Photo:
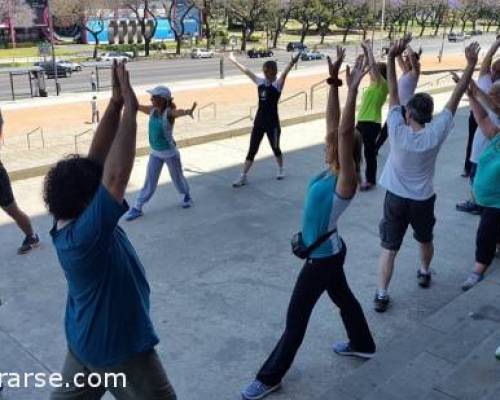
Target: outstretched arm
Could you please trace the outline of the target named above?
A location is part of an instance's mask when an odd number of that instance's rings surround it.
[[[138,102],[130,83],[129,73],[126,70],[124,64],[120,64],[117,70],[117,75],[124,101],[123,115],[114,141],[113,142],[104,166],[103,179],[103,184],[114,198],[119,202],[123,201],[125,192],[129,181],[135,157],[136,147],[137,122]]]
[[[258,78],[252,71],[242,64],[236,60],[233,53],[231,53],[229,57],[229,59],[237,68],[251,79],[254,83],[258,83]]]
[[[284,89],[285,82],[288,75],[292,69],[297,63],[299,59],[301,53],[297,53],[292,59],[280,76],[278,80],[278,85],[282,91],[283,87]]]
[[[169,116],[173,117],[175,119],[180,117],[189,116],[193,119],[194,112],[197,106],[198,105],[195,101],[190,109],[178,109],[172,110],[170,111]]]
[[[364,53],[365,61],[368,63],[370,76],[373,81],[379,82],[384,80],[384,79],[379,70],[372,50],[371,42],[370,40],[366,40],[361,43],[362,48]]]
[[[102,165],[104,165],[112,144],[115,138],[118,128],[121,113],[123,105],[123,100],[117,76],[117,72],[120,67],[115,60],[112,67],[112,97],[100,122],[96,131],[89,150],[88,157]]]
[[[345,49],[341,47],[337,46],[337,57],[335,62],[332,62],[330,57],[327,58],[330,77],[328,81],[330,86],[326,115],[326,121],[327,129],[326,142],[327,162],[330,164],[334,164],[337,169],[339,168],[338,161],[338,156],[337,152],[338,148],[338,132],[341,113],[339,99],[339,87],[341,83],[339,79],[339,72],[342,64],[345,58]]]
[[[403,73],[408,73],[409,71],[403,59],[403,55],[402,54],[398,56],[396,60],[397,60],[398,65],[400,69]]]
[[[387,68],[387,78],[389,90],[389,104],[390,108],[400,105],[400,102],[398,90],[398,85],[396,73],[396,67],[395,62],[396,58],[401,57],[404,51],[407,43],[403,40],[398,40],[390,47],[388,55]]]
[[[478,61],[478,56],[480,49],[478,42],[473,42],[466,48],[465,53],[467,61],[467,65],[465,70],[462,76],[457,83],[451,96],[450,99],[446,105],[446,108],[454,115],[456,112],[461,99],[470,83],[476,65]]]
[[[475,98],[483,104],[489,109],[493,111],[498,115],[500,115],[500,104],[497,103],[492,100],[492,98],[479,87],[474,80],[471,80],[470,87],[471,90]]]
[[[481,130],[488,138],[493,139],[496,135],[500,133],[500,126],[495,125],[493,121],[489,117],[487,112],[480,102],[476,97],[473,90],[469,89],[467,93],[469,98],[470,106],[473,112],[475,118]]]
[[[151,112],[153,108],[153,106],[151,105],[139,105],[138,110],[139,111],[145,114],[149,115]]]
[[[414,76],[418,78],[420,76],[421,70],[421,65],[419,60],[419,56],[421,53],[421,48],[418,56],[417,53],[416,54],[409,44],[407,47],[408,56],[412,67],[411,72]]]
[[[495,41],[489,49],[484,58],[481,64],[481,66],[479,75],[480,77],[486,75],[490,73],[491,66],[493,58],[497,51],[500,47],[500,37],[497,37],[496,41]]]
[[[338,139],[338,153],[340,170],[337,180],[336,191],[338,195],[344,198],[352,198],[356,191],[358,181],[357,176],[356,165],[354,157],[355,139],[355,112],[357,96],[360,83],[363,78],[369,71],[369,67],[365,66],[363,56],[359,56],[352,70],[347,69],[347,81],[349,89],[345,106],[343,111],[339,128]]]

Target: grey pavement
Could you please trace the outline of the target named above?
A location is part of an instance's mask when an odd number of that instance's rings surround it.
[[[290,254],[289,237],[299,228],[305,189],[310,178],[324,168],[323,155],[324,119],[286,128],[282,140],[288,176],[282,183],[274,179],[275,165],[268,147],[264,142],[247,187],[237,190],[230,188],[247,150],[248,135],[182,149],[182,156],[196,204],[191,210],[183,210],[166,173],[162,174],[161,186],[140,220],[123,224],[144,263],[152,288],[152,317],[161,341],[159,352],[181,400],[215,399],[224,400],[238,399],[240,389],[251,379],[280,336],[291,291],[302,263]],[[384,191],[380,188],[370,193],[359,193],[338,226],[349,248],[345,268],[350,284],[364,309],[382,356],[394,340],[416,329],[422,330],[422,322],[460,297],[459,286],[471,267],[474,255],[474,239],[478,218],[455,212],[455,203],[465,198],[469,184],[460,176],[467,133],[467,110],[461,109],[456,118],[456,129],[444,146],[439,158],[436,178],[437,200],[436,254],[433,265],[435,282],[430,290],[419,289],[415,279],[418,266],[417,246],[409,234],[399,257],[391,291],[395,304],[388,314],[378,315],[371,308],[377,280],[377,259],[379,252],[378,223],[381,216]],[[65,351],[63,316],[66,291],[65,280],[51,245],[48,233],[52,223],[40,199],[42,178],[14,182],[14,189],[20,205],[31,215],[43,241],[41,248],[23,258],[14,254],[22,235],[5,215],[0,215],[0,238],[2,245],[0,264],[0,371],[21,372],[59,371]],[[366,364],[355,360],[333,356],[331,342],[346,339],[340,316],[325,295],[314,311],[304,343],[284,382],[283,390],[273,398],[279,400],[356,399],[355,393],[363,389],[363,382],[349,383],[337,397],[325,395],[330,390],[349,381],[348,377]],[[47,399],[48,389],[7,389],[3,400]],[[143,181],[147,158],[137,158],[127,197],[132,202]],[[394,356],[401,361],[417,356],[424,340],[414,343],[402,340]],[[447,362],[428,356],[419,356],[417,365],[449,368]],[[452,307],[446,314],[456,317],[461,312]],[[443,347],[442,354],[452,353],[453,347]],[[444,96],[435,96],[440,106],[444,105]],[[404,400],[411,398],[403,395],[389,398]],[[433,398],[447,398],[436,392]],[[382,166],[387,147],[380,158]]]

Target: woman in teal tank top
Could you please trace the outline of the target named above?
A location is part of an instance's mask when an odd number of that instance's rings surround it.
[[[148,136],[149,134],[150,153],[147,170],[145,183],[138,196],[134,205],[127,214],[126,220],[129,221],[135,220],[143,215],[142,207],[151,199],[157,188],[159,178],[164,164],[168,169],[173,183],[178,192],[183,196],[182,207],[187,208],[191,207],[192,203],[189,185],[183,173],[182,165],[179,152],[177,149],[173,134],[174,125],[177,118],[185,116],[193,117],[193,113],[196,107],[196,103],[194,103],[191,109],[182,110],[176,108],[170,91],[167,87],[159,86],[147,92],[151,93],[151,99],[152,105],[145,106],[140,105],[138,110],[149,115]]]
[[[462,286],[462,290],[468,290],[483,279],[485,273],[492,262],[496,252],[500,250],[500,126],[490,119],[487,112],[478,100],[476,93],[476,85],[472,84],[468,93],[470,104],[476,120],[483,133],[491,139],[489,146],[484,150],[479,160],[473,187],[474,195],[477,202],[483,209],[476,237],[476,252],[474,269]],[[500,106],[500,101],[491,95],[491,101]]]
[[[327,292],[332,301],[339,307],[349,340],[335,345],[333,349],[337,354],[371,358],[375,351],[375,345],[361,307],[349,287],[343,270],[346,248],[336,229],[338,219],[349,204],[356,191],[358,179],[361,139],[356,146],[354,123],[355,107],[359,84],[363,76],[368,72],[363,65],[363,56],[357,59],[354,69],[348,75],[348,97],[339,127],[340,111],[338,92],[341,82],[338,77],[339,71],[345,56],[345,49],[337,48],[337,61],[333,64],[329,58],[330,76],[328,80],[330,90],[327,113],[326,161],[329,168],[313,179],[308,188],[305,202],[302,235],[305,245],[309,246],[327,233],[333,233],[310,254],[298,277],[289,305],[286,322],[286,328],[281,338],[253,381],[242,392],[243,398],[249,400],[260,399],[279,389],[282,380],[291,365],[304,337],[309,319],[315,305],[323,293]]]

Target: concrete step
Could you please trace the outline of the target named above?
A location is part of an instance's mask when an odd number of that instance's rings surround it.
[[[500,308],[496,308],[500,301],[500,269],[494,265],[494,272],[484,281],[475,288],[458,296],[440,310],[420,323],[414,331],[408,333],[404,332],[378,351],[377,356],[358,368],[339,385],[332,388],[321,396],[322,400],[338,398],[357,400],[451,400],[479,400],[497,390],[500,362],[494,358],[494,351],[500,343]]]

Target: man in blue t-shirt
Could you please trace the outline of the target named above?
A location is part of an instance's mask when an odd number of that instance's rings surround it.
[[[68,345],[68,352],[62,374],[64,383],[52,393],[52,400],[80,399],[85,400],[101,399],[108,390],[118,399],[175,400],[176,396],[155,350],[158,340],[149,315],[149,303],[150,289],[143,266],[125,233],[117,224],[128,208],[124,196],[135,158],[138,103],[124,65],[115,63],[112,70],[113,88],[112,97],[92,142],[88,157],[74,156],[60,161],[46,176],[44,191],[44,200],[55,221],[51,234],[58,257],[68,283],[68,294],[65,319],[65,328]],[[114,382],[106,382],[110,374],[120,374],[114,387],[109,386]]]

